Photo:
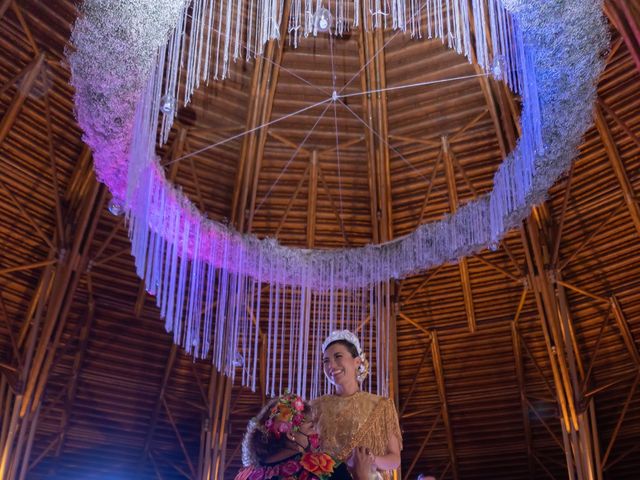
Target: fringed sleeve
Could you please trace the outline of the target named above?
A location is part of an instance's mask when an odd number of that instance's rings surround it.
[[[385,399],[386,407],[384,412],[385,420],[384,422],[387,428],[387,439],[392,435],[396,436],[400,447],[401,451],[403,447],[403,441],[397,411],[394,403],[392,399]]]

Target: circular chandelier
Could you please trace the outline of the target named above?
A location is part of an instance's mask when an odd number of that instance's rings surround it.
[[[307,362],[318,355],[317,345],[325,333],[335,328],[355,328],[368,317],[371,357],[379,368],[374,376],[378,391],[385,394],[388,382],[388,353],[389,282],[481,250],[497,241],[524,218],[571,162],[591,119],[591,108],[608,38],[599,0],[434,0],[377,2],[373,0],[340,0],[327,8],[298,0],[236,0],[120,0],[112,2],[85,0],[72,35],[73,50],[69,54],[78,120],[94,153],[95,170],[126,214],[137,272],[155,296],[168,330],[173,331],[175,340],[196,356],[212,355],[214,364],[231,377],[241,367],[243,384],[255,387],[260,318],[274,339],[268,348],[267,390],[273,393],[283,388],[282,373],[277,385],[276,362],[285,326],[296,336],[288,355],[302,372],[286,379],[288,389],[318,394],[320,373],[315,368],[307,385]],[[166,141],[174,119],[180,78],[185,78],[185,105],[201,80],[226,78],[231,60],[261,56],[266,40],[280,39],[282,22],[293,45],[318,32],[340,35],[350,28],[392,28],[416,37],[437,37],[522,96],[521,138],[494,175],[493,190],[439,221],[422,225],[410,234],[387,243],[356,248],[329,250],[291,248],[270,239],[259,239],[207,218],[168,180],[156,154],[156,145]],[[340,92],[336,92],[315,106],[340,101]],[[267,300],[262,298],[265,283],[271,286]],[[247,15],[231,15],[245,7]]]

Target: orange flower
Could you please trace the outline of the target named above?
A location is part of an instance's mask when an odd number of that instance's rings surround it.
[[[325,453],[315,452],[308,452],[303,455],[300,462],[303,468],[309,472],[321,477],[332,473],[335,466],[335,462],[332,457]]]

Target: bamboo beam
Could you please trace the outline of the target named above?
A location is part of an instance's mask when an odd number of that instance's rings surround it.
[[[452,428],[449,415],[446,393],[446,388],[444,375],[440,351],[440,346],[437,331],[433,331],[431,336],[432,342],[431,348],[434,370],[441,406],[442,417],[446,432],[447,443],[450,459],[453,477],[454,480],[458,480],[459,478],[455,447]]]
[[[417,369],[411,386],[408,393],[403,402],[399,412],[399,416],[402,417],[411,399],[420,376],[420,373],[425,363],[430,351],[430,344],[426,344],[424,349],[424,353],[419,364]]]
[[[625,316],[617,297],[613,296],[611,298],[611,305],[615,320],[624,341],[626,347],[636,367],[640,368],[640,354],[636,343],[634,339]]]
[[[252,132],[244,136],[232,203],[233,207],[231,220],[239,231],[244,232],[251,231],[256,200],[258,180],[261,168],[268,129],[258,127],[270,121],[280,71],[280,67],[286,42],[278,41],[274,39],[268,42],[264,50],[264,54],[255,59],[250,91],[250,100],[247,117],[246,130]],[[284,2],[282,17],[287,19],[292,3],[288,0]],[[284,21],[280,28],[280,38],[285,38],[287,25]]]
[[[417,294],[420,291],[434,278],[443,266],[441,265],[431,270],[424,280],[422,280],[420,284],[413,289],[402,301],[402,305],[405,306],[410,303]]]
[[[459,207],[459,201],[456,182],[454,162],[449,142],[448,137],[444,136],[441,138],[445,170],[449,199],[450,210],[453,215]],[[465,310],[468,324],[470,332],[475,332],[477,328],[475,312],[473,302],[472,290],[467,257],[461,257],[458,260]]]
[[[522,352],[520,342],[520,335],[518,331],[518,322],[514,320],[511,324],[511,333],[516,374],[520,396],[525,443],[527,452],[529,479],[533,480],[535,475],[534,466],[534,454],[528,404],[524,368],[522,361]]]
[[[26,73],[21,80],[15,95],[12,101],[0,121],[0,148],[12,127],[19,114],[26,99],[30,93],[42,69],[45,59],[45,55],[41,53],[37,55],[25,69]]]
[[[328,197],[330,202],[331,208],[335,215],[343,238],[348,247],[351,243],[346,232],[340,211],[334,201],[333,196],[324,176],[323,170],[318,162],[318,172],[319,178],[324,190]]]
[[[307,239],[307,248],[314,248],[315,242],[317,207],[318,183],[318,151],[313,149],[310,160],[310,170],[308,186],[307,213],[306,235]]]
[[[54,244],[50,238],[44,232],[38,223],[28,211],[24,208],[22,204],[15,195],[6,185],[1,179],[0,182],[0,189],[4,190],[8,197],[9,197],[13,204],[22,216],[33,228],[40,238],[51,250],[55,250]],[[0,144],[1,147],[1,141]]]
[[[56,450],[55,456],[59,457],[64,447],[73,405],[77,394],[78,381],[83,368],[90,335],[95,319],[95,301],[90,294],[86,316],[86,320],[81,330],[79,337],[79,345],[73,362],[69,384],[66,390],[67,392],[65,403],[59,429],[60,433],[60,438]]]
[[[3,0],[1,4],[0,2],[0,19],[1,21],[4,16],[9,7],[11,6],[12,0]]]
[[[141,458],[141,462],[145,460],[151,449],[152,442],[159,417],[159,414],[163,404],[169,381],[177,355],[177,345],[172,342],[171,346],[165,367],[162,381],[158,392],[158,396],[152,414],[149,425],[149,427],[143,448],[143,452]]]
[[[594,110],[595,123],[598,130],[610,162],[622,190],[623,196],[636,230],[640,233],[640,205],[638,205],[637,199],[625,168],[624,163],[619,154],[616,144],[601,107],[596,103]]]
[[[640,70],[640,9],[637,4],[632,1],[624,0],[607,0],[604,4],[604,10],[610,21],[620,33],[625,42],[630,53],[636,64],[637,69]]]
[[[571,261],[590,243],[592,239],[600,233],[600,232],[621,209],[625,203],[623,199],[616,207],[615,206],[607,216],[589,236],[583,240],[576,250],[565,260],[562,263],[558,269],[560,271],[564,270]]]
[[[23,271],[35,269],[55,264],[57,261],[55,258],[50,260],[46,260],[26,265],[22,265],[13,267],[8,267],[0,270],[0,275],[5,275],[9,273],[13,273]]]
[[[405,314],[403,312],[399,311],[398,316],[409,323],[413,326],[418,330],[426,335],[428,340],[431,336],[431,332],[422,326],[417,322],[413,320]]]
[[[442,410],[436,417],[434,421],[428,431],[409,467],[403,477],[403,480],[408,480],[415,467],[428,443],[436,427],[442,416]]]
[[[3,438],[0,461],[0,478],[23,479],[28,468],[31,448],[40,415],[41,403],[50,372],[54,368],[58,354],[57,350],[66,323],[66,319],[81,276],[88,264],[88,255],[107,190],[98,184],[93,175],[85,176],[80,182],[70,181],[65,200],[75,207],[66,220],[74,228],[64,228],[68,232],[73,232],[73,237],[64,240],[69,248],[56,264],[46,265],[27,317],[21,330],[18,343],[23,350],[24,367],[21,373],[21,383],[25,387],[6,404],[5,414],[10,416],[10,434]],[[84,171],[90,159],[83,155],[77,165],[75,172]],[[51,248],[48,261],[53,258],[56,250]],[[73,204],[73,198],[80,198],[79,202]]]
[[[165,398],[162,398],[162,404],[164,408],[171,426],[175,434],[185,458],[192,476],[192,478],[196,478],[196,472],[188,451],[185,445],[181,434],[176,424],[170,409],[167,403]]]
[[[603,99],[599,98],[597,101],[598,105],[608,114],[637,146],[640,147],[640,138],[628,125],[614,110],[605,103]]]
[[[606,466],[609,457],[618,435],[623,422],[627,413],[629,406],[638,386],[640,379],[640,372],[638,372],[628,394],[617,422],[604,455],[602,458],[602,465]]]
[[[489,267],[499,272],[508,278],[518,283],[522,283],[524,279],[518,277],[504,268],[501,267],[493,262],[486,259],[480,254],[476,254],[474,257],[479,261]]]
[[[23,366],[23,361],[22,357],[15,334],[13,330],[13,323],[10,318],[6,309],[2,292],[0,292],[0,315],[6,327],[10,341],[12,349],[13,356],[18,366],[18,370],[22,370]]]
[[[309,172],[311,166],[308,164],[303,174],[300,178],[293,194],[290,198],[288,203],[278,225],[276,229],[275,236],[277,238],[281,230],[284,225],[292,207],[300,192]]]
[[[441,163],[443,154],[442,148],[440,148],[430,176],[429,183],[422,205],[420,209],[419,216],[417,221],[416,228],[417,228],[422,224],[426,212],[426,208],[428,204],[433,187],[440,163]]]

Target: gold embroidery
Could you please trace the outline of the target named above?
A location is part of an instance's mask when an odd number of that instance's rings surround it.
[[[396,411],[393,402],[389,399],[365,392],[359,392],[346,398],[335,395],[327,395],[314,400],[313,406],[320,435],[323,449],[341,461],[345,461],[355,447],[362,446],[369,448],[376,455],[385,455],[387,451],[388,440],[391,435],[395,435],[402,446],[402,440]]]

